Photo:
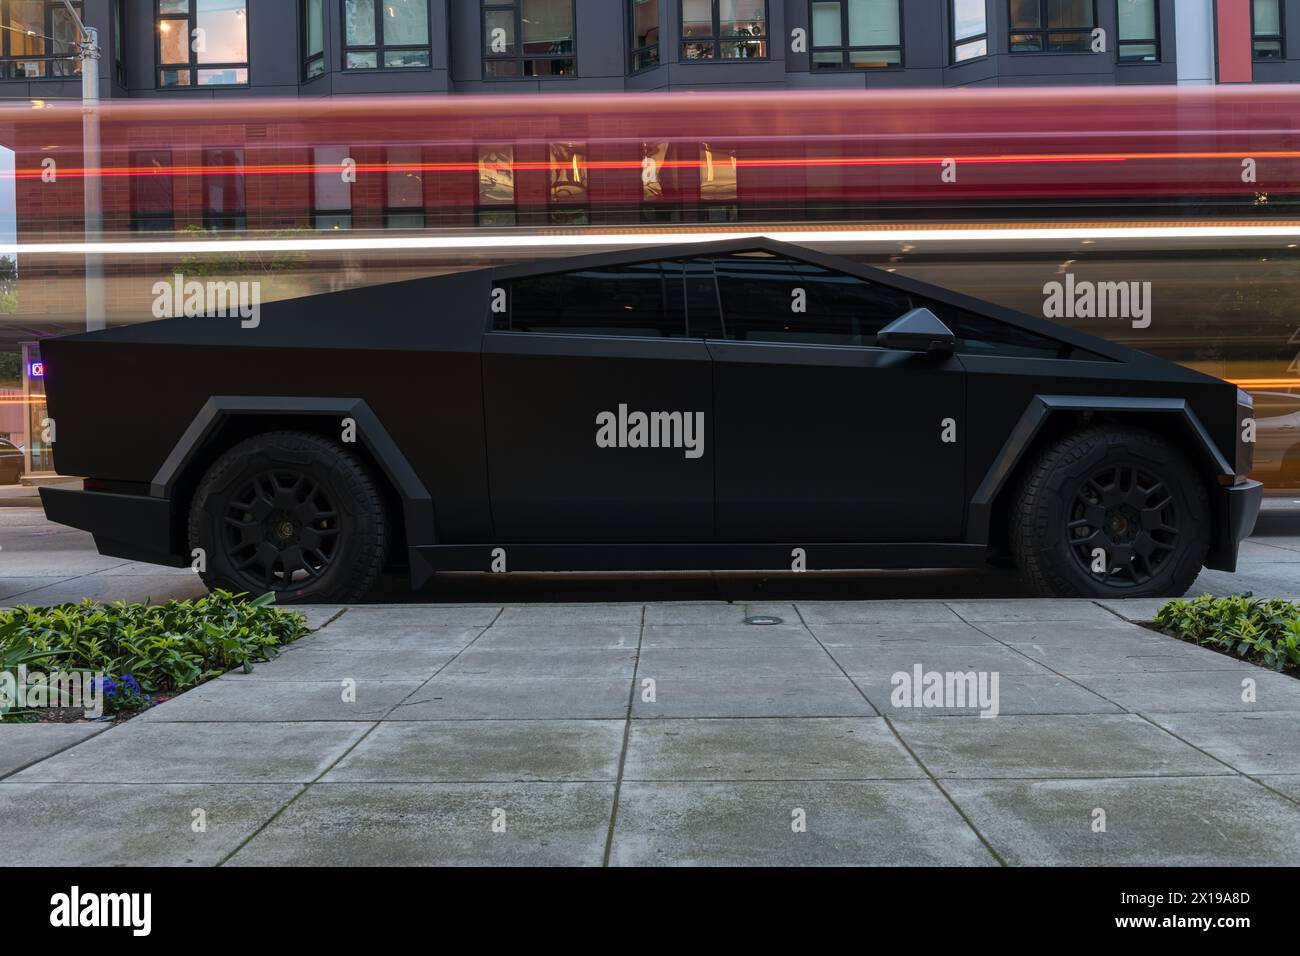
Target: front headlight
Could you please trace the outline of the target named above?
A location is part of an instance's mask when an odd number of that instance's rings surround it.
[[[1238,481],[1243,479],[1253,470],[1255,443],[1257,428],[1254,418],[1254,405],[1253,396],[1243,390],[1237,389],[1237,408],[1236,421],[1237,425],[1235,470]]]

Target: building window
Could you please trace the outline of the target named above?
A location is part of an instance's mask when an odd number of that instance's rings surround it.
[[[665,141],[643,143],[641,148],[642,162],[641,166],[642,202],[654,202],[663,200],[665,193],[663,178],[668,162],[669,143]]]
[[[585,143],[564,142],[550,144],[549,149],[548,220],[550,224],[572,226],[587,225],[591,222],[588,202],[589,173],[588,168],[587,147]]]
[[[429,29],[428,0],[343,0],[344,40],[344,68],[348,70],[416,68],[428,68],[431,62],[430,57],[431,42]]]
[[[1252,27],[1253,57],[1257,60],[1283,59],[1283,17],[1281,0],[1252,0]]]
[[[483,25],[484,76],[492,79],[575,76],[574,13],[572,0],[486,0],[483,4]]]
[[[951,61],[955,64],[989,55],[988,44],[986,0],[952,0],[950,11],[951,15],[952,33]]]
[[[169,232],[174,230],[174,206],[172,158],[170,150],[149,150],[130,153],[132,172],[130,181],[131,229],[137,232]]]
[[[1097,24],[1094,0],[1010,0],[1010,52],[1015,53],[1086,53],[1091,51],[1092,33]]]
[[[660,64],[659,41],[659,0],[631,0],[630,22],[632,31],[631,50],[631,71],[635,72]]]
[[[768,57],[768,24],[766,0],[680,0],[681,60],[726,60],[764,58]]]
[[[417,146],[390,147],[387,152],[385,211],[385,226],[391,229],[421,229],[425,226],[424,201],[423,156],[421,147]]]
[[[75,23],[60,0],[8,0],[0,5],[0,32],[3,36],[0,58],[3,66],[0,77],[14,79],[73,76],[80,74],[80,62],[77,58],[77,31]],[[78,1],[74,5],[80,15],[83,5]]]
[[[703,142],[700,147],[699,176],[699,194],[701,219],[708,222],[739,222],[738,187],[738,157],[734,149]]]
[[[1158,0],[1118,0],[1119,39],[1117,44],[1120,62],[1155,62],[1159,60]]]
[[[246,227],[246,214],[243,149],[210,148],[203,151],[203,163],[206,171],[203,177],[204,219],[204,229],[218,231],[243,231]]]
[[[838,69],[874,69],[902,66],[901,23],[901,2],[897,0],[815,0],[811,4],[812,46],[812,65],[815,70]]]
[[[242,85],[248,83],[247,0],[156,0],[158,47],[158,86],[162,88],[216,85]]]
[[[694,167],[694,163],[673,162],[674,158],[682,155],[682,149],[690,149],[683,143],[671,144],[663,140],[641,144],[641,194],[640,221],[644,223],[679,223],[685,221],[687,204],[680,202],[682,195],[682,179],[687,173],[687,165]]]
[[[507,145],[483,145],[478,148],[478,178],[476,223],[481,226],[514,226],[517,220],[514,162],[514,146]]]
[[[303,8],[303,79],[310,79],[325,74],[324,39],[324,0],[304,0]]]
[[[345,146],[335,145],[313,146],[312,207],[313,227],[324,231],[350,229],[352,225],[352,185],[345,173],[351,166],[351,150]]]

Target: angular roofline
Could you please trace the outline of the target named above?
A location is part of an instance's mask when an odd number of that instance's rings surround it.
[[[819,252],[802,245],[786,242],[764,235],[711,242],[679,243],[552,259],[492,268],[490,272],[494,281],[608,266],[740,251],[764,251],[800,260],[945,303],[1097,354],[1111,360],[1139,366],[1153,362],[1185,372],[1189,380],[1218,380],[1148,353],[1113,343],[1101,337],[1059,325],[1048,320],[928,283],[853,261],[838,255]]]

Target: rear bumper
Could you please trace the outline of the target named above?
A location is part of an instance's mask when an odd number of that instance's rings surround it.
[[[174,567],[183,567],[191,563],[172,539],[172,507],[169,499],[42,486],[40,496],[47,518],[54,522],[90,532],[100,553],[108,556]]]
[[[1263,486],[1259,481],[1245,480],[1231,486],[1219,489],[1214,511],[1215,532],[1205,566],[1212,569],[1232,572],[1236,570],[1240,544],[1253,533],[1263,497]]]

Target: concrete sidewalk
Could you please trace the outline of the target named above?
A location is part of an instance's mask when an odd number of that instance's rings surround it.
[[[1300,682],[1164,637],[1124,619],[1147,617],[1158,601],[1130,607],[1082,601],[972,600],[740,604],[455,605],[313,609],[316,631],[271,663],[212,682],[121,726],[0,726],[0,841],[12,858],[58,864],[820,864],[1081,865],[1300,864]],[[1000,716],[984,719],[971,707],[898,707],[891,699],[891,675],[922,670],[998,674]],[[757,613],[783,619],[770,627],[743,623]]]

